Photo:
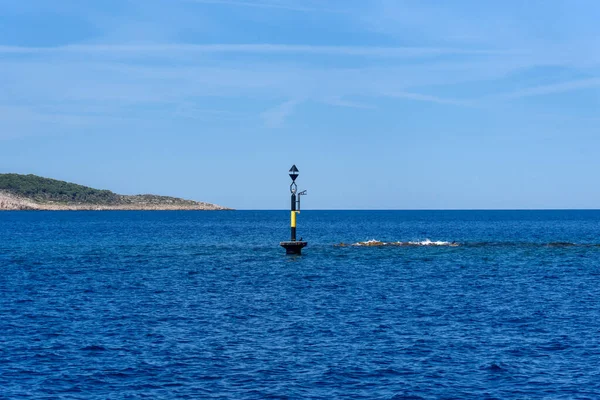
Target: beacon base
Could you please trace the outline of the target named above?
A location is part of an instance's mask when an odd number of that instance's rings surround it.
[[[286,254],[293,254],[300,255],[303,247],[307,246],[307,242],[303,241],[285,241],[280,243],[280,246],[284,247],[286,250]]]

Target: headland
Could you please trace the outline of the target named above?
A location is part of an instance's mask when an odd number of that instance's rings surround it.
[[[173,197],[147,194],[135,195],[120,195],[108,190],[102,190],[63,181],[31,175],[14,174],[0,174],[0,210],[143,210],[232,210],[229,208],[206,202],[201,202]]]

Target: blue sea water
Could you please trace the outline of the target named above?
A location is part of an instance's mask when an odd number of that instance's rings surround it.
[[[0,212],[0,398],[90,399],[145,398],[225,398],[246,399],[277,398],[451,399],[600,398],[600,211],[307,211],[298,216],[298,234],[310,243],[301,256],[286,256],[278,243],[289,238],[289,211],[179,212]],[[457,242],[458,246],[340,247],[339,242],[354,243],[371,239],[408,242],[433,241]]]

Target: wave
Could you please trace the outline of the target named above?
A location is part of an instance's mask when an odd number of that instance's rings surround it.
[[[423,246],[456,246],[460,245],[456,242],[440,241],[431,241],[430,239],[426,239],[422,241],[412,241],[408,242],[407,241],[408,245]]]
[[[337,247],[344,247],[348,246],[357,247],[417,247],[421,246],[428,247],[491,247],[535,247],[558,248],[584,247],[588,248],[595,247],[600,247],[600,244],[592,243],[576,243],[564,241],[544,242],[504,242],[500,241],[496,242],[487,241],[481,242],[469,242],[443,241],[439,240],[435,241],[428,239],[417,241],[403,241],[387,242],[374,239],[363,241],[350,244],[342,243],[335,245]]]
[[[374,239],[364,241],[351,244],[351,246],[379,247],[388,246],[444,246],[455,247],[460,245],[456,242],[440,241],[433,241],[429,239],[418,241],[409,241],[385,242]],[[338,246],[346,246],[343,242]]]

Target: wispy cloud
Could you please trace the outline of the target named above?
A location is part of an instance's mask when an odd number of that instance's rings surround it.
[[[543,86],[532,86],[549,78],[537,79],[539,69],[559,66],[568,71],[556,78],[598,76],[600,57],[583,45],[573,48],[570,41],[541,47],[531,36],[519,41],[511,40],[510,31],[488,32],[488,21],[496,21],[487,6],[475,6],[485,17],[480,20],[472,15],[463,24],[461,13],[451,7],[391,0],[321,2],[286,0],[156,0],[153,8],[140,1],[126,2],[127,17],[113,21],[111,17],[93,24],[103,26],[96,37],[80,37],[66,45],[44,46],[0,45],[0,104],[32,106],[35,114],[15,113],[13,120],[52,120],[51,115],[59,115],[52,123],[72,125],[90,121],[92,108],[98,110],[93,116],[99,119],[132,115],[164,120],[198,119],[262,121],[266,126],[277,127],[290,122],[290,115],[311,110],[298,107],[305,102],[358,109],[384,109],[384,101],[395,99],[456,107],[480,107],[478,101],[496,99],[498,103],[513,98],[545,95],[599,86],[599,78],[583,79]],[[304,35],[301,28],[291,33],[279,26],[257,26],[266,18],[286,17],[277,10],[299,12],[293,16],[294,29],[310,25],[312,35]],[[383,25],[388,38],[379,42],[382,32],[364,31],[363,10],[375,25]],[[252,37],[262,40],[284,38],[294,44],[244,42]],[[310,13],[343,11],[352,10],[350,15],[314,15]],[[162,13],[166,4],[173,4],[172,17],[165,19]],[[201,43],[208,40],[225,40],[230,43]],[[176,20],[177,24],[161,25],[167,20]],[[338,34],[328,36],[331,30],[340,28]],[[345,32],[354,32],[356,36],[341,36]],[[147,34],[159,28],[160,35]],[[389,43],[411,44],[395,47]],[[62,43],[49,40],[36,43]],[[525,86],[514,93],[508,90]],[[500,21],[507,21],[505,12]]]
[[[56,128],[60,129],[62,133],[72,130],[78,131],[82,129],[91,127],[95,125],[124,120],[124,118],[103,115],[99,116],[74,113],[67,110],[55,110],[51,111],[38,107],[8,106],[0,105],[0,140],[19,138],[25,136],[36,136],[50,134]]]
[[[452,99],[448,99],[436,96],[426,95],[421,94],[417,93],[407,92],[388,92],[383,94],[388,97],[400,98],[419,101],[426,102],[449,105],[460,106],[474,106],[471,102],[467,101]]]
[[[273,128],[281,127],[285,121],[294,111],[297,106],[301,101],[296,99],[286,101],[272,108],[267,110],[261,114],[261,116],[267,126]]]
[[[325,104],[342,107],[362,109],[373,109],[377,108],[371,105],[348,100],[340,97],[330,97],[320,100]]]
[[[533,87],[516,91],[509,93],[496,96],[497,98],[506,99],[510,99],[544,95],[592,88],[600,86],[600,78],[590,78],[588,79],[583,79]]]
[[[349,11],[338,9],[334,9],[319,7],[311,7],[299,6],[299,2],[278,3],[258,1],[247,1],[225,0],[186,0],[187,2],[210,5],[233,6],[245,7],[262,8],[284,10],[288,11],[309,12],[345,13]]]
[[[412,57],[454,55],[502,55],[515,54],[519,52],[512,50],[496,50],[434,47],[397,47],[355,46],[325,46],[303,45],[271,44],[175,44],[129,45],[112,45],[108,44],[86,45],[72,45],[47,47],[0,46],[0,54],[42,54],[65,53],[140,53],[144,54],[178,52],[213,53],[250,53],[285,54],[301,54],[347,56],[394,57]]]

